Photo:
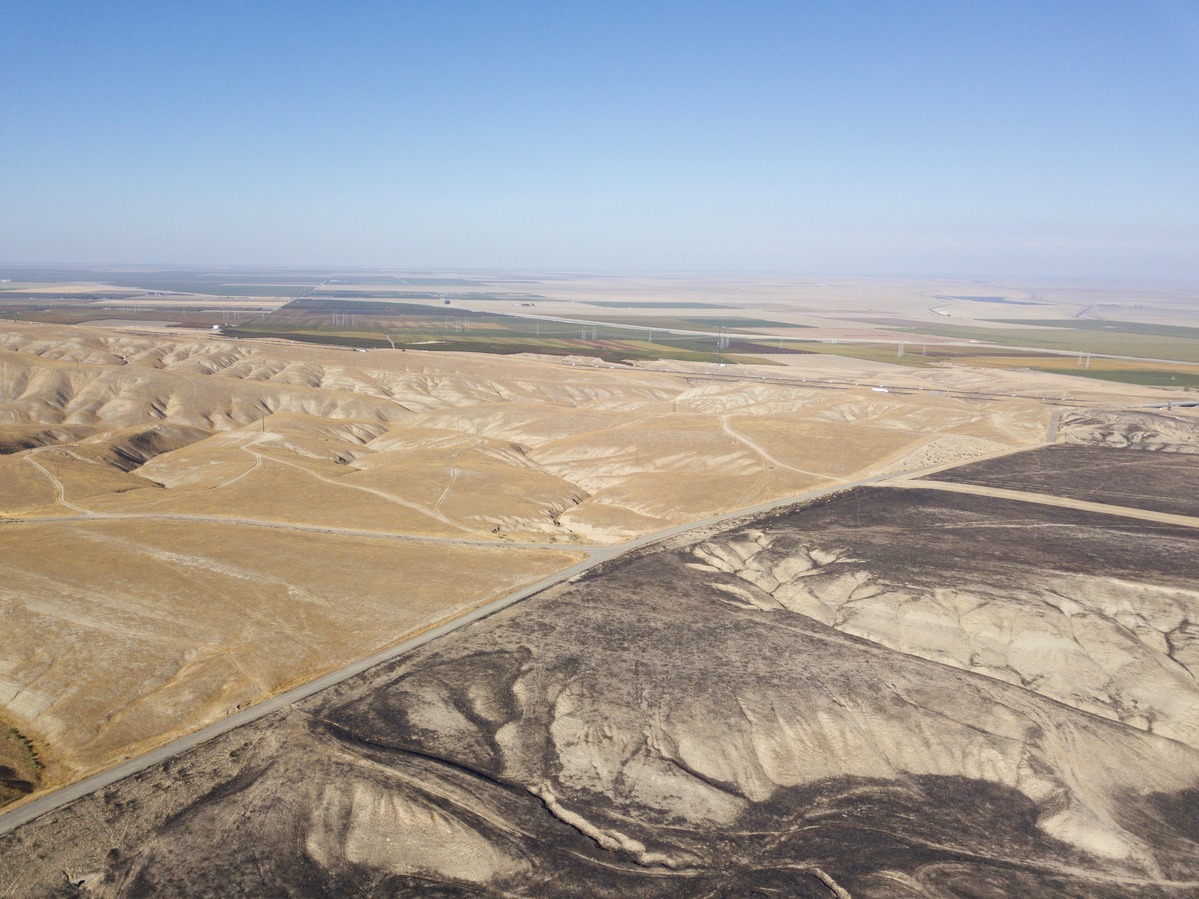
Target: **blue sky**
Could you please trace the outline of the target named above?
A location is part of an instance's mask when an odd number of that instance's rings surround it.
[[[461,2],[331,3],[7,2],[0,13],[0,260],[11,262],[166,263],[421,268],[533,268],[611,270],[698,270],[995,276],[1145,277],[1199,280],[1199,8],[1197,0],[878,2]]]

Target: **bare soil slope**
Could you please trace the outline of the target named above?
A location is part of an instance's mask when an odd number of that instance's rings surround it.
[[[820,897],[1184,897],[1199,892],[1199,836],[1192,807],[1199,797],[1194,641],[1199,599],[1187,564],[1199,548],[1196,528],[1143,526],[1124,518],[939,492],[858,489],[823,502],[626,556],[573,584],[554,589],[0,839],[10,883],[47,895],[520,895],[668,896],[774,894]]]
[[[0,644],[0,710],[37,749],[46,768],[10,779],[43,787],[79,778],[301,681],[371,653],[580,559],[588,544],[607,544],[860,476],[880,466],[928,458],[966,458],[1043,439],[1051,410],[1036,400],[931,390],[909,395],[881,395],[819,359],[784,376],[695,365],[675,372],[544,360],[270,345],[48,325],[5,325],[0,338],[0,499],[0,626],[11,638]]]

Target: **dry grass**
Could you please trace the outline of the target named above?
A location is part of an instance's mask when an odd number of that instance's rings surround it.
[[[1102,398],[1106,387],[1034,374],[900,369],[803,356],[784,371],[685,365],[629,367],[546,359],[371,351],[148,337],[50,325],[13,325],[0,332],[0,426],[8,443],[34,437],[50,444],[0,456],[0,519],[58,518],[0,524],[0,625],[9,635],[0,653],[0,709],[40,746],[49,747],[48,782],[69,780],[221,717],[233,709],[401,640],[413,632],[565,567],[580,556],[571,546],[617,542],[684,522],[782,497],[891,464],[946,436],[975,439],[952,445],[962,455],[1042,440],[1051,410],[1032,398],[979,399],[959,392],[974,387],[1026,394],[1030,386]],[[880,371],[918,394],[874,393]],[[1129,387],[1139,402],[1156,393]],[[493,548],[452,540],[495,541]],[[518,549],[511,540],[545,545]]]

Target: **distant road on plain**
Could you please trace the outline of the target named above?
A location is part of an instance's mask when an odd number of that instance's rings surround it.
[[[908,346],[927,345],[931,346],[999,350],[1037,355],[1072,357],[1088,356],[1094,359],[1106,359],[1164,364],[1173,364],[1199,367],[1199,363],[1185,360],[1134,356],[1063,349],[1043,348],[997,343],[974,339],[948,339],[935,336],[931,339],[917,331],[908,336],[895,338],[871,338],[843,337],[835,338],[786,336],[777,334],[754,333],[746,330],[694,330],[591,319],[583,319],[514,312],[491,312],[502,316],[539,321],[577,325],[581,327],[603,327],[639,332],[699,339],[716,339],[726,335],[745,340],[769,341],[783,341],[793,344],[836,344],[870,346]]]

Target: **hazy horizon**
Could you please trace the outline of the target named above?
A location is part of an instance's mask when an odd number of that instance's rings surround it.
[[[300,2],[283,11],[225,3],[189,8],[80,4],[69,11],[20,0],[9,7],[0,78],[5,139],[0,140],[0,255],[10,264],[434,270],[757,273],[879,277],[1199,281],[1199,171],[1193,162],[1199,131],[1191,106],[1199,88],[1199,7],[1185,0],[1045,4],[853,3],[826,8],[786,3],[609,4],[598,10],[544,3],[362,4],[350,9]]]
[[[123,270],[131,272],[253,273],[314,276],[331,274],[399,276],[462,276],[494,280],[517,277],[564,278],[586,277],[622,279],[635,278],[756,278],[769,280],[838,279],[849,281],[910,282],[928,281],[932,282],[1055,286],[1070,284],[1101,286],[1199,286],[1199,274],[1188,277],[1146,276],[1111,277],[1061,274],[1027,275],[1014,273],[926,272],[893,272],[865,273],[849,271],[817,271],[750,269],[711,269],[531,268],[515,268],[456,266],[370,266],[305,264],[292,266],[252,264],[200,264],[185,262],[132,262],[43,260],[34,262],[0,259],[0,278],[16,270],[100,272],[117,273]]]

